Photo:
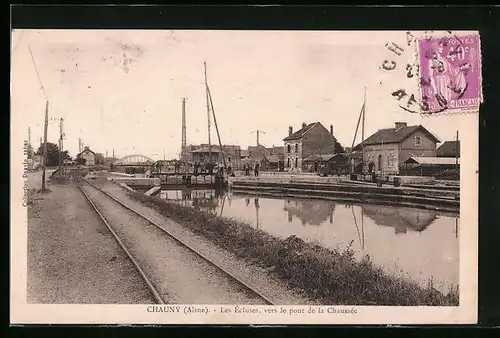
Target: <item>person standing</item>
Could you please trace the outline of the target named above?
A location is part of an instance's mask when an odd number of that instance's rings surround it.
[[[259,174],[259,165],[258,161],[255,165],[254,170],[254,174],[256,178]]]

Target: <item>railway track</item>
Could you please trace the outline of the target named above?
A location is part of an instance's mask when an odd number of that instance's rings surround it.
[[[85,190],[81,183],[99,192],[99,196],[103,196],[117,206],[129,212],[138,218],[146,222],[175,242],[175,244],[197,257],[202,263],[216,270],[234,285],[243,290],[254,299],[261,300],[257,303],[262,303],[268,305],[274,304],[271,300],[240,279],[224,269],[214,262],[192,247],[185,243],[179,238],[168,231],[141,213],[126,205],[105,191],[85,179],[81,179],[81,181],[75,180],[76,184],[98,216],[109,230],[132,263],[144,281],[150,292],[158,304],[164,304],[168,303],[166,297],[161,294],[163,293],[156,285],[152,278],[146,273],[144,267],[140,265],[140,261],[127,246],[125,242],[111,224],[113,221],[100,210],[97,204]]]

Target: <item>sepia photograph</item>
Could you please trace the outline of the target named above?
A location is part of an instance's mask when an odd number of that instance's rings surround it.
[[[12,30],[11,56],[11,211],[17,216],[11,220],[11,319],[24,323],[221,323],[473,323],[477,314],[477,234],[478,112],[482,101],[481,48],[478,32],[181,30],[22,30]]]

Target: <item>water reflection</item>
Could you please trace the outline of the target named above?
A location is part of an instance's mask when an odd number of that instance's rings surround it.
[[[288,214],[288,222],[292,223],[294,216],[301,220],[302,225],[320,225],[327,221],[331,224],[333,224],[333,215],[335,208],[335,204],[317,200],[317,201],[298,200],[284,199],[284,209]]]
[[[355,256],[359,259],[368,254],[373,262],[392,273],[405,274],[425,285],[431,278],[436,288],[446,290],[450,284],[458,285],[458,255],[459,219],[458,215],[444,214],[429,210],[373,205],[349,205],[329,201],[300,199],[259,197],[205,189],[207,190],[162,191],[160,196],[184,205],[239,219],[276,237],[285,238],[293,234],[306,241],[316,243],[331,249],[343,249],[349,247],[355,252]]]

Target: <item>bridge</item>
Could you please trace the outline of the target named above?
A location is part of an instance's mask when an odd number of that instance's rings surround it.
[[[119,159],[113,163],[113,166],[132,167],[136,166],[139,167],[149,166],[155,162],[154,160],[144,155],[138,154],[133,154],[125,156],[123,158]]]

